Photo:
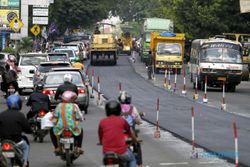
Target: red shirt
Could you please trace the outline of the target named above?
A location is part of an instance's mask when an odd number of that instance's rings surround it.
[[[100,143],[102,144],[104,153],[109,152],[113,152],[119,154],[124,154],[127,150],[127,144],[126,146],[124,131],[130,135],[131,133],[130,128],[127,122],[122,117],[111,115],[113,116],[110,116],[101,120],[99,126],[99,131],[98,129]]]

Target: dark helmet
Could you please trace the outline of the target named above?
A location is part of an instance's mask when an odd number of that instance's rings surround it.
[[[42,92],[44,87],[42,83],[38,83],[36,86],[35,90],[37,91],[35,92]]]
[[[115,100],[110,100],[112,101],[108,101],[105,106],[106,114],[108,116],[113,115],[120,116],[121,112],[121,106],[119,102]]]
[[[126,91],[122,91],[119,97],[118,98],[119,102],[123,104],[131,104],[131,100],[132,98]]]
[[[21,110],[22,106],[22,101],[20,97],[21,96],[15,95],[10,95],[7,99],[7,105],[9,109],[12,109]]]

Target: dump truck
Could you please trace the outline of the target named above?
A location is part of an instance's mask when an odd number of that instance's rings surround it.
[[[140,51],[141,60],[142,62],[146,62],[148,60],[150,47],[150,36],[151,32],[173,32],[174,30],[174,24],[172,20],[159,18],[146,18],[143,24],[142,31],[141,36],[142,34],[142,43]]]
[[[152,32],[151,35],[150,46],[152,54],[151,54],[155,71],[155,73],[159,73],[160,70],[164,70],[169,69],[180,74],[184,57],[185,39],[185,34],[181,33],[177,33],[161,32],[163,33],[156,32]]]

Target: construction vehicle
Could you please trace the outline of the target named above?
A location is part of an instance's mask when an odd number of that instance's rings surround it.
[[[122,33],[121,39],[123,46],[122,53],[127,53],[125,54],[131,55],[132,47],[132,34],[129,32],[124,32],[126,33]]]
[[[142,30],[142,34],[141,32],[142,37],[141,48],[139,53],[141,57],[141,61],[143,62],[147,62],[149,56],[150,44],[150,36],[151,32],[173,32],[174,25],[172,20],[159,18],[146,18],[143,25]]]
[[[177,33],[161,32],[163,33],[156,32],[152,32],[151,35],[150,46],[152,54],[152,60],[155,72],[155,73],[159,73],[160,70],[163,70],[167,69],[171,70],[180,74],[184,57],[185,39],[185,34],[181,33]]]
[[[113,27],[113,25],[104,23],[102,23],[98,25],[103,27],[101,28],[103,29],[99,28],[102,30],[101,34],[93,34],[92,39],[90,55],[90,64],[93,65],[116,65],[117,61],[117,48],[116,44],[115,35],[111,33],[113,32],[107,31],[109,32],[105,33],[105,30],[107,30],[104,26],[104,25],[108,25],[112,27]]]

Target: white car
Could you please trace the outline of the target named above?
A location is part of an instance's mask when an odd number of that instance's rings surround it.
[[[28,53],[26,54],[20,55],[20,57],[18,65],[21,71],[21,72],[18,73],[18,81],[19,91],[21,92],[25,89],[33,89],[34,87],[33,82],[33,78],[34,72],[39,64],[42,62],[46,62],[50,60],[49,59],[48,54],[38,53]]]

